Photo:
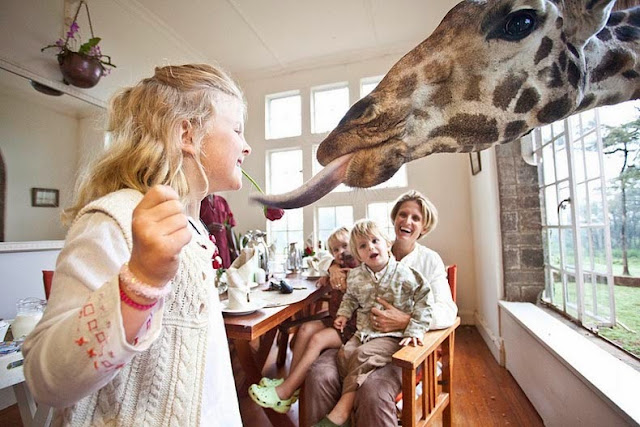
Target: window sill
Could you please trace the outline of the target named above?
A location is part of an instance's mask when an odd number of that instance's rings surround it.
[[[640,383],[640,373],[631,367],[542,309],[530,303],[523,303],[500,301],[501,311],[507,314],[582,382],[619,414],[633,424],[640,424],[640,406],[637,399],[637,388]]]

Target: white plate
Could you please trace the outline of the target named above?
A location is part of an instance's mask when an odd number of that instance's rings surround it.
[[[221,301],[222,309],[222,313],[235,316],[250,314],[260,309],[264,308],[266,303],[263,301],[257,301],[251,304],[251,306],[245,307],[238,309],[229,309],[228,306],[229,301],[226,300]]]
[[[303,272],[302,275],[303,278],[313,280],[318,279],[323,276],[319,274],[314,275],[310,275],[308,274]]]

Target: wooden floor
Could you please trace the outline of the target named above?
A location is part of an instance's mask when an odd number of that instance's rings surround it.
[[[542,421],[531,404],[510,374],[497,364],[475,327],[471,326],[460,326],[456,332],[455,349],[453,426],[543,426]],[[271,426],[261,408],[254,404],[246,394],[246,390],[240,390],[240,405],[244,425],[250,427]],[[17,406],[15,405],[0,411],[0,426],[9,427],[22,427]],[[272,367],[264,374],[276,376],[275,362],[276,352],[274,347],[265,366]],[[238,383],[244,380],[244,376],[235,360],[233,366]],[[292,420],[297,424],[298,416],[297,405],[288,413]]]

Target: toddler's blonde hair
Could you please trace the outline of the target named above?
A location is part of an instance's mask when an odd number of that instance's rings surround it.
[[[386,241],[389,251],[391,248],[391,241],[387,236],[378,226],[373,220],[363,219],[356,222],[351,230],[349,244],[350,250],[352,255],[355,256],[358,261],[363,262],[358,253],[356,238],[360,237],[365,238],[371,236],[375,236]]]
[[[183,170],[182,132],[184,126],[191,131],[193,143],[197,154],[194,159],[208,189],[208,180],[202,166],[201,153],[202,139],[216,118],[216,106],[224,101],[222,94],[236,98],[246,106],[242,92],[236,83],[222,69],[206,64],[186,64],[188,65],[157,67],[153,77],[144,79],[134,86],[122,90],[110,101],[108,129],[111,141],[109,148],[78,180],[75,202],[63,212],[63,221],[69,223],[86,204],[107,194],[125,188],[132,188],[144,193],[157,184],[170,185],[183,200],[189,192],[188,183]]]
[[[341,240],[341,238],[346,241],[349,241],[349,230],[345,227],[340,227],[336,229],[328,236],[327,241],[327,246],[330,252],[331,252],[331,243],[334,242]]]

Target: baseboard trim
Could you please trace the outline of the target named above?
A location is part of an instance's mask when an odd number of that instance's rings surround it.
[[[494,357],[499,364],[504,367],[505,366],[504,345],[502,338],[494,334],[483,317],[477,312],[475,312],[474,321],[475,319],[475,325],[488,347]]]

